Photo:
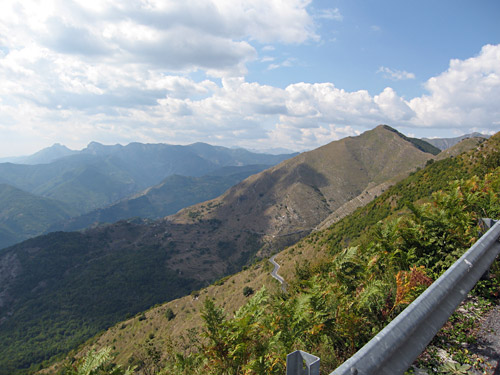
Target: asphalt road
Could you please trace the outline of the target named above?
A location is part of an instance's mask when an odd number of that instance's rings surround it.
[[[275,260],[275,258],[277,254],[274,254],[269,260],[274,266],[274,268],[272,272],[271,271],[271,276],[277,280],[281,285],[281,287],[282,291],[286,293],[286,283],[284,279],[277,273],[280,267],[278,263]]]

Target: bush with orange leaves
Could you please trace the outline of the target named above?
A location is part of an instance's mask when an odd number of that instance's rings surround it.
[[[396,276],[396,281],[397,289],[395,302],[393,308],[393,310],[399,306],[409,304],[427,287],[432,284],[433,280],[426,275],[426,270],[424,266],[416,267],[411,267],[409,271],[399,271]]]

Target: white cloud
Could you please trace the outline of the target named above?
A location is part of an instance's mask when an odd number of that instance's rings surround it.
[[[246,63],[257,58],[257,51],[274,51],[272,44],[316,41],[313,18],[307,11],[310,0],[201,0],[177,1],[143,0],[119,2],[108,0],[21,0],[5,0],[0,3],[0,124],[3,155],[18,154],[23,133],[30,135],[25,140],[37,148],[59,141],[73,148],[82,147],[92,140],[110,143],[135,141],[181,143],[200,141],[228,145],[272,147],[280,146],[295,149],[310,149],[342,136],[351,135],[380,123],[411,128],[437,126],[470,131],[473,127],[489,133],[499,128],[500,66],[500,46],[485,46],[478,56],[465,60],[452,60],[447,71],[426,81],[427,94],[407,101],[392,88],[388,87],[375,96],[364,90],[346,91],[329,82],[319,83],[298,82],[282,88],[245,81]],[[381,67],[379,71],[392,79],[413,79],[412,73]],[[273,61],[276,67],[289,66],[296,62],[291,59]],[[331,9],[319,16],[336,19],[341,13]],[[272,57],[264,56],[260,62],[271,62]]]
[[[500,92],[500,45],[485,45],[479,55],[465,60],[451,59],[449,69],[445,72],[428,80],[425,85],[430,94],[410,100],[408,105],[416,112],[416,119],[412,122],[426,126],[454,127],[465,128],[480,127],[491,130],[498,130],[498,123],[494,125],[500,117],[500,108],[499,104]]]
[[[286,67],[292,67],[295,60],[294,58],[289,58],[279,63],[274,63],[269,65],[267,69],[270,70],[279,69],[277,68]]]
[[[323,9],[317,12],[315,15],[316,18],[329,19],[329,20],[342,21],[343,17],[338,8],[331,8],[327,9]]]
[[[211,69],[219,75],[226,71],[232,74],[244,73],[244,63],[256,58],[256,50],[250,43],[254,40],[261,42],[298,43],[319,38],[314,32],[313,20],[306,10],[309,0],[236,0],[230,1],[218,0],[154,1],[72,1],[60,0],[24,1],[3,0],[0,16],[1,45],[13,50],[20,50],[33,43],[59,54],[76,55],[86,63],[104,60],[108,64],[134,63],[171,71],[191,71],[199,69]]]
[[[383,73],[384,77],[395,81],[411,79],[415,79],[415,75],[416,74],[405,71],[397,70],[393,70],[387,67],[380,67],[377,71],[377,73]]]
[[[270,147],[278,145],[294,149],[310,149],[343,136],[356,134],[379,123],[388,123],[394,126],[403,126],[413,133],[416,128],[424,126],[448,127],[465,133],[477,129],[487,133],[498,130],[499,111],[496,98],[500,97],[499,46],[485,46],[479,56],[464,61],[453,60],[448,71],[429,80],[426,85],[430,94],[408,101],[402,98],[389,86],[374,97],[364,90],[350,92],[337,88],[331,83],[294,83],[283,89],[247,81],[242,77],[224,77],[219,84],[212,80],[195,81],[191,78],[143,71],[131,65],[119,72],[113,68],[104,71],[70,60],[61,61],[71,65],[74,74],[55,81],[68,96],[77,95],[80,101],[78,107],[51,95],[50,85],[43,81],[36,81],[42,87],[39,98],[30,95],[30,87],[0,87],[0,115],[6,124],[15,124],[17,132],[26,132],[41,139],[59,140],[62,128],[68,135],[66,144],[73,147],[82,146],[91,140],[127,143],[132,141],[186,143],[202,140],[211,143],[252,147]],[[15,71],[17,59],[30,59],[10,53],[1,61],[0,69],[12,69],[13,73],[32,79],[30,65],[26,66],[27,71]],[[35,61],[50,56],[44,49],[23,52]],[[18,95],[9,96],[3,94],[17,91]],[[19,99],[26,96],[32,100],[26,101]],[[56,104],[62,107],[55,111]]]
[[[391,88],[387,87],[378,95],[374,96],[374,101],[378,106],[383,115],[386,119],[386,122],[397,123],[403,121],[407,121],[414,117],[415,115],[414,111],[409,107],[408,103],[404,101],[401,97],[397,96],[396,92]]]
[[[228,102],[220,99],[218,91],[227,91],[228,87],[219,87],[216,79],[195,81],[188,77],[190,73],[201,72],[210,77],[236,77],[246,74],[246,63],[258,57],[253,43],[301,43],[319,38],[314,32],[314,21],[306,9],[310,0],[201,0],[173,1],[139,0],[122,2],[107,0],[5,0],[0,3],[0,96],[2,125],[12,133],[32,134],[36,139],[65,139],[70,146],[93,139],[110,139],[114,137],[118,141],[140,139],[153,141],[158,134],[175,135],[182,141],[205,135],[201,130],[190,131],[187,127],[173,124],[180,119],[191,118],[195,129],[205,123],[215,123],[218,118],[229,122],[219,125],[221,129],[230,128],[229,123],[248,123],[252,117],[277,111],[263,101],[238,109],[237,103],[232,103],[228,113],[223,113]],[[243,109],[252,107],[256,112],[245,116]],[[200,116],[211,116],[211,109],[215,115],[207,121]],[[264,50],[271,51],[274,47],[267,45]]]

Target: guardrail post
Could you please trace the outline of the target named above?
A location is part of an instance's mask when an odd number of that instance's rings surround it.
[[[490,218],[483,218],[481,219],[485,226],[488,230],[492,228],[493,226],[493,225],[498,221]]]
[[[319,375],[320,365],[320,358],[305,352],[298,350],[294,352],[287,355],[286,366],[286,375]]]
[[[484,226],[485,232],[486,232],[494,226],[498,220],[496,220],[489,218],[482,218],[481,221]],[[488,267],[484,273],[481,277],[480,280],[488,280],[490,276],[490,268],[492,267]],[[480,236],[481,236],[485,233],[483,233],[481,231]]]

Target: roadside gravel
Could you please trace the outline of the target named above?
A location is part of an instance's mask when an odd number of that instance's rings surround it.
[[[470,352],[482,357],[486,365],[486,371],[482,374],[493,375],[500,375],[500,305],[498,305],[493,308],[483,317],[481,319],[478,326],[477,335],[478,338],[476,343],[469,348]]]

